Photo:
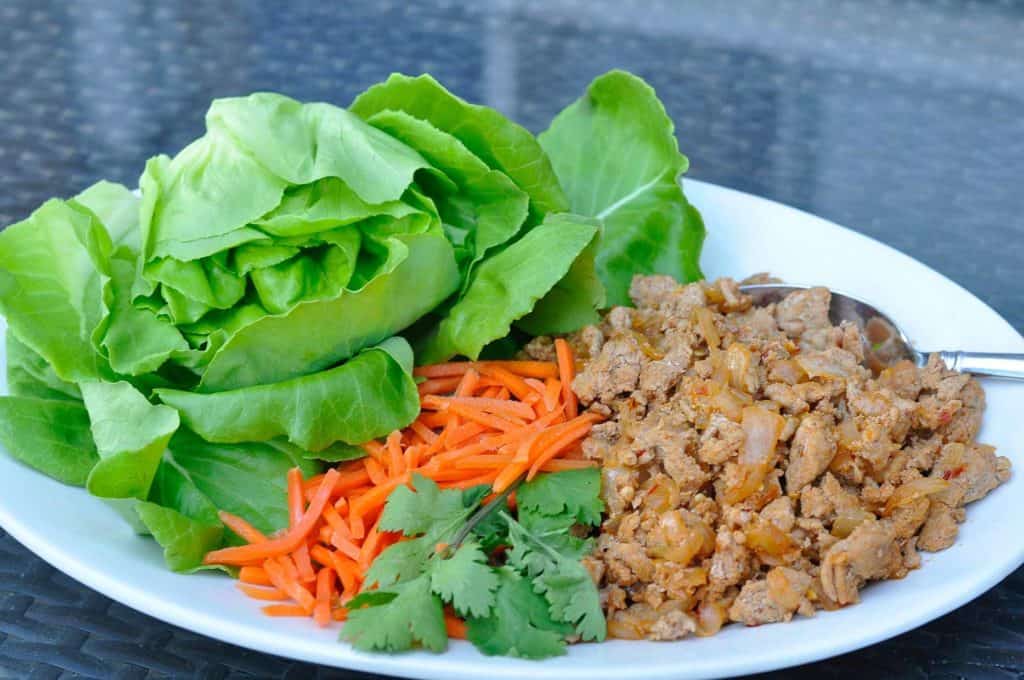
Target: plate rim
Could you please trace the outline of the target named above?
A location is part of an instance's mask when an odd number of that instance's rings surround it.
[[[343,654],[327,656],[316,651],[315,647],[297,651],[290,636],[276,636],[256,628],[233,624],[224,628],[221,618],[170,600],[163,600],[143,589],[125,584],[105,571],[97,569],[25,526],[17,516],[0,503],[0,526],[19,542],[51,566],[78,582],[125,606],[167,623],[229,644],[291,660],[372,673],[384,673],[402,677],[478,678],[482,664],[487,663],[486,672],[495,677],[521,677],[524,662],[502,658],[491,661],[489,657],[455,659],[445,655],[429,655],[435,662],[425,665],[416,664],[411,655],[367,654],[342,646]],[[982,579],[951,597],[941,598],[909,620],[869,627],[853,632],[843,640],[781,653],[736,655],[718,671],[732,675],[783,669],[830,658],[869,646],[917,628],[963,606],[992,588],[1024,563],[1024,545],[1023,541],[1014,555]],[[973,293],[934,268],[873,237],[796,207],[751,193],[687,177],[684,185],[697,187],[698,192],[720,192],[726,196],[766,203],[869,241],[901,259],[921,267],[950,284],[990,311],[1017,340],[1024,342],[1024,336],[999,313]],[[533,677],[589,678],[594,676],[589,663],[549,670],[536,662],[527,662]],[[657,678],[678,677],[683,669],[662,663],[637,670],[635,676]],[[665,644],[648,642],[617,641],[610,644],[633,645]]]

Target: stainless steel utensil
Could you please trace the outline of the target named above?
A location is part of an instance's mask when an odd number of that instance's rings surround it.
[[[895,322],[875,306],[848,294],[831,290],[830,320],[835,326],[844,321],[854,322],[860,329],[866,341],[866,364],[875,371],[903,359],[909,359],[919,366],[925,365],[931,352],[916,349]],[[951,371],[1024,380],[1024,354],[968,352],[964,351],[936,351],[944,363]],[[756,305],[764,305],[780,301],[792,292],[812,288],[808,286],[786,284],[753,284],[740,287],[741,291],[752,296]]]

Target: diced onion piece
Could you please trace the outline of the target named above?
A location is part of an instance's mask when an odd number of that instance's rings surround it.
[[[847,509],[838,514],[832,524],[831,532],[833,536],[842,539],[850,535],[857,526],[866,521],[876,519],[873,514],[865,510],[857,508],[858,509]]]
[[[697,626],[696,635],[702,637],[706,637],[714,635],[728,622],[728,606],[722,602],[718,601],[706,601],[701,603],[696,611],[697,621]]]
[[[793,551],[797,546],[791,537],[770,522],[758,520],[746,529],[747,547],[761,553],[775,557],[781,557]]]
[[[777,603],[784,608],[790,610],[798,609],[803,595],[795,589],[783,570],[779,568],[773,568],[768,573],[766,578],[769,596]]]
[[[694,312],[698,326],[708,346],[709,350],[713,351],[719,349],[721,341],[717,330],[714,324],[712,311],[706,307],[697,307]]]
[[[898,508],[908,505],[918,499],[930,495],[944,491],[950,486],[949,482],[940,478],[922,477],[903,484],[894,491],[885,505],[884,513],[887,517]]]
[[[741,422],[745,437],[744,445],[740,455],[739,461],[744,464],[751,465],[766,465],[770,463],[773,456],[778,439],[782,432],[785,425],[785,419],[778,414],[759,406],[749,406],[742,409],[742,418]]]
[[[686,566],[697,556],[710,554],[714,548],[715,537],[710,528],[699,518],[678,510],[661,513],[658,524],[650,534],[648,545],[648,553],[654,557],[671,561]]]
[[[848,368],[837,361],[832,359],[828,353],[816,353],[801,354],[796,357],[796,361],[807,374],[810,378],[821,377],[827,377],[846,378],[850,375]]]
[[[771,370],[771,379],[781,381],[791,385],[795,385],[803,381],[807,378],[806,374],[797,362],[791,359],[777,361],[773,364]]]
[[[725,353],[725,364],[728,374],[730,385],[736,389],[745,392],[747,391],[747,376],[753,359],[750,350],[744,345],[740,343],[731,343]]]

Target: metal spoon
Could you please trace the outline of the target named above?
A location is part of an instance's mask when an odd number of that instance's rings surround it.
[[[829,317],[834,326],[846,320],[859,326],[866,341],[865,364],[875,372],[900,360],[908,359],[923,368],[931,353],[915,349],[906,336],[892,320],[875,306],[848,294],[832,290]],[[967,352],[963,351],[936,351],[940,358],[949,370],[965,373],[1024,380],[1024,354]],[[810,286],[784,284],[753,284],[740,286],[741,291],[753,297],[755,305],[760,306],[779,302],[792,292],[813,288]]]

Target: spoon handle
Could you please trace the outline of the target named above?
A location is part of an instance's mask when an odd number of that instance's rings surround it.
[[[1024,380],[1024,354],[967,352],[963,351],[942,351],[939,355],[949,370],[979,375],[994,376],[1015,379]]]

